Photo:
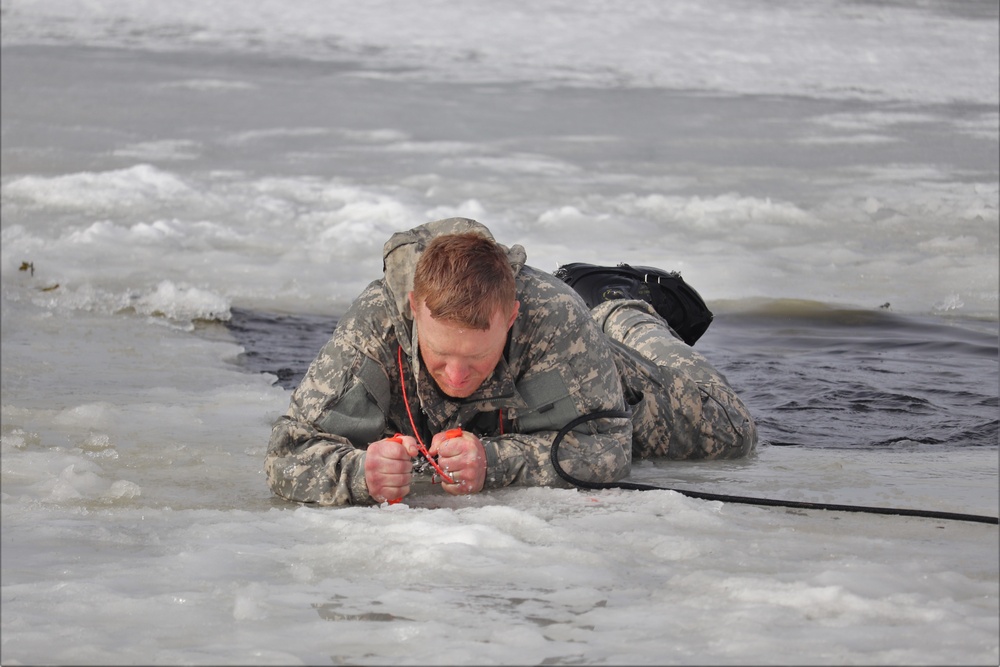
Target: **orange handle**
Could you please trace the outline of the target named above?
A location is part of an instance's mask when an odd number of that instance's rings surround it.
[[[435,470],[443,479],[449,483],[454,483],[451,477],[440,468],[426,449],[421,446],[420,451]],[[461,437],[464,432],[459,428],[447,430],[444,435],[446,439]],[[392,437],[387,440],[403,444],[402,434],[397,433]],[[388,502],[391,504],[397,503],[402,499],[397,499]]]

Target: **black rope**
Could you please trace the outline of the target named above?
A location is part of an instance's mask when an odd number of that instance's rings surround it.
[[[798,509],[870,513],[875,514],[909,516],[948,520],[996,524],[1000,524],[1000,518],[990,516],[922,510],[819,503],[738,496],[669,488],[633,482],[590,482],[573,477],[562,468],[558,459],[558,449],[565,436],[576,426],[587,421],[604,418],[628,418],[630,413],[619,410],[606,410],[592,413],[575,418],[558,432],[551,447],[550,458],[553,466],[561,478],[573,485],[581,488],[597,490],[601,489],[652,490],[673,491],[692,498],[742,504],[793,508]]]

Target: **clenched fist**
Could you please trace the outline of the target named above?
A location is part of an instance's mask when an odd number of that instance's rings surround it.
[[[393,438],[381,440],[368,445],[365,462],[365,478],[369,494],[376,502],[399,501],[409,493],[412,474],[412,459],[417,456],[418,450],[415,439],[410,436],[397,435]]]

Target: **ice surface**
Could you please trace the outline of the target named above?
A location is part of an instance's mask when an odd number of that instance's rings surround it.
[[[336,315],[381,271],[380,247],[392,232],[434,218],[460,214],[485,221],[503,243],[524,243],[531,263],[549,271],[568,261],[647,264],[682,271],[718,314],[700,348],[745,392],[769,442],[750,460],[687,465],[637,464],[632,479],[667,487],[812,501],[997,514],[998,31],[996,2],[763,2],[437,2],[2,0],[2,230],[0,236],[3,664],[998,664],[998,548],[996,527],[924,519],[786,510],[689,499],[679,493],[513,489],[454,499],[428,487],[392,507],[324,509],[293,506],[269,496],[261,468],[271,424],[288,406],[289,391],[246,365],[245,349],[221,323],[238,311]]]

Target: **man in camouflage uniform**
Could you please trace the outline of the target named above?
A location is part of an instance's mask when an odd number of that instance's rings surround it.
[[[648,302],[624,298],[601,303],[591,312],[580,296],[560,279],[526,265],[524,248],[498,245],[484,226],[466,218],[449,218],[394,234],[384,247],[384,278],[370,284],[352,305],[294,393],[289,410],[274,425],[264,468],[273,493],[291,500],[325,505],[368,504],[399,500],[409,493],[418,440],[447,475],[441,488],[454,495],[513,485],[567,486],[549,459],[555,434],[575,418],[601,411],[630,411],[631,417],[604,417],[585,421],[566,434],[558,453],[560,467],[572,477],[592,482],[615,482],[629,475],[632,457],[661,456],[674,459],[733,458],[747,455],[757,443],[753,418],[722,375],[679,339]],[[502,297],[487,321],[470,322],[459,305],[443,316],[433,294],[412,295],[419,258],[435,238],[430,256],[441,257],[446,245],[485,253],[507,273],[495,282],[514,280],[510,297]],[[453,295],[449,284],[463,285],[462,271],[475,271],[479,261],[471,268],[446,268],[436,284]],[[496,299],[497,288],[490,287],[472,300]]]

